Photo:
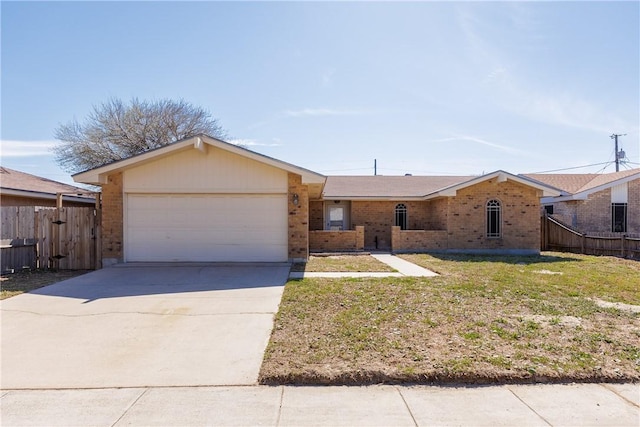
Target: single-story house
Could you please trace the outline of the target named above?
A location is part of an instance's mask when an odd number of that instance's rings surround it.
[[[583,233],[612,233],[640,235],[640,168],[604,174],[538,174],[524,175],[528,178],[560,190],[560,195],[544,197],[540,201],[547,214],[553,217]]]
[[[540,253],[540,198],[560,195],[556,189],[531,179],[499,171],[477,177],[329,177],[204,135],[190,138],[132,157],[74,175],[74,181],[102,186],[102,254],[104,267],[117,262],[228,261],[282,261],[306,259],[311,251],[336,250],[390,249],[396,251],[425,250],[530,253]]]
[[[84,189],[5,167],[0,167],[0,206],[32,206],[55,207],[57,202],[57,195],[62,192],[62,202],[64,207],[79,206],[84,206],[91,207],[95,205],[95,198],[91,193]]]

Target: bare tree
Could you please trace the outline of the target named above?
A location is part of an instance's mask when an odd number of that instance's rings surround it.
[[[59,126],[55,131],[55,136],[61,143],[53,149],[58,163],[66,171],[73,173],[93,168],[119,160],[193,136],[203,134],[218,138],[224,138],[226,133],[216,120],[211,117],[210,113],[183,100],[176,101],[167,99],[155,101],[141,101],[134,97],[127,106],[119,99],[113,98],[98,106],[93,106],[93,110],[82,123],[74,119],[68,123]]]

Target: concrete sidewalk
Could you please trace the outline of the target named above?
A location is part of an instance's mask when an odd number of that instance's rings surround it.
[[[399,271],[403,276],[418,277],[429,277],[438,276],[438,274],[391,254],[387,253],[373,253],[370,255],[379,261],[384,263]]]
[[[382,277],[429,277],[438,276],[438,274],[388,253],[373,253],[370,255],[379,261],[392,267],[397,272],[290,272],[289,279],[297,279],[318,277],[331,278],[337,278]]]
[[[397,386],[339,387],[249,386],[89,389],[51,390],[25,390],[3,391],[1,395],[1,425],[6,426],[58,426],[81,425],[112,426],[143,425],[147,426],[252,425],[281,426],[392,426],[461,425],[522,426],[526,425],[555,426],[638,426],[640,422],[640,389],[638,384],[567,384],[563,385],[519,385],[475,387]]]

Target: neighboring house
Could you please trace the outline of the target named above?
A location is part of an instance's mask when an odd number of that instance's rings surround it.
[[[0,206],[32,206],[55,207],[58,193],[65,193],[62,197],[63,206],[95,206],[95,199],[87,190],[77,187],[4,167],[0,167]]]
[[[548,214],[583,233],[622,233],[640,235],[640,169],[634,169],[625,171],[603,174],[533,174],[525,176],[536,181],[559,189],[562,194],[552,197],[545,197],[541,199],[541,203]]]
[[[136,156],[74,175],[74,181],[102,186],[102,256],[104,266],[119,262],[205,262],[218,261],[273,262],[306,259],[310,251],[337,250],[390,249],[396,251],[448,251],[540,253],[540,197],[560,194],[555,189],[530,179],[499,171],[478,177],[328,177],[207,136],[199,136],[177,142]]]

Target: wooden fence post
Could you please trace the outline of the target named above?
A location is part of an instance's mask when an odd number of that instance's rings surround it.
[[[95,253],[94,268],[97,270],[102,268],[102,223],[101,200],[101,193],[96,193],[95,197],[94,218],[94,239]]]
[[[586,234],[581,234],[581,252],[582,254],[586,254],[585,250],[586,246]]]

